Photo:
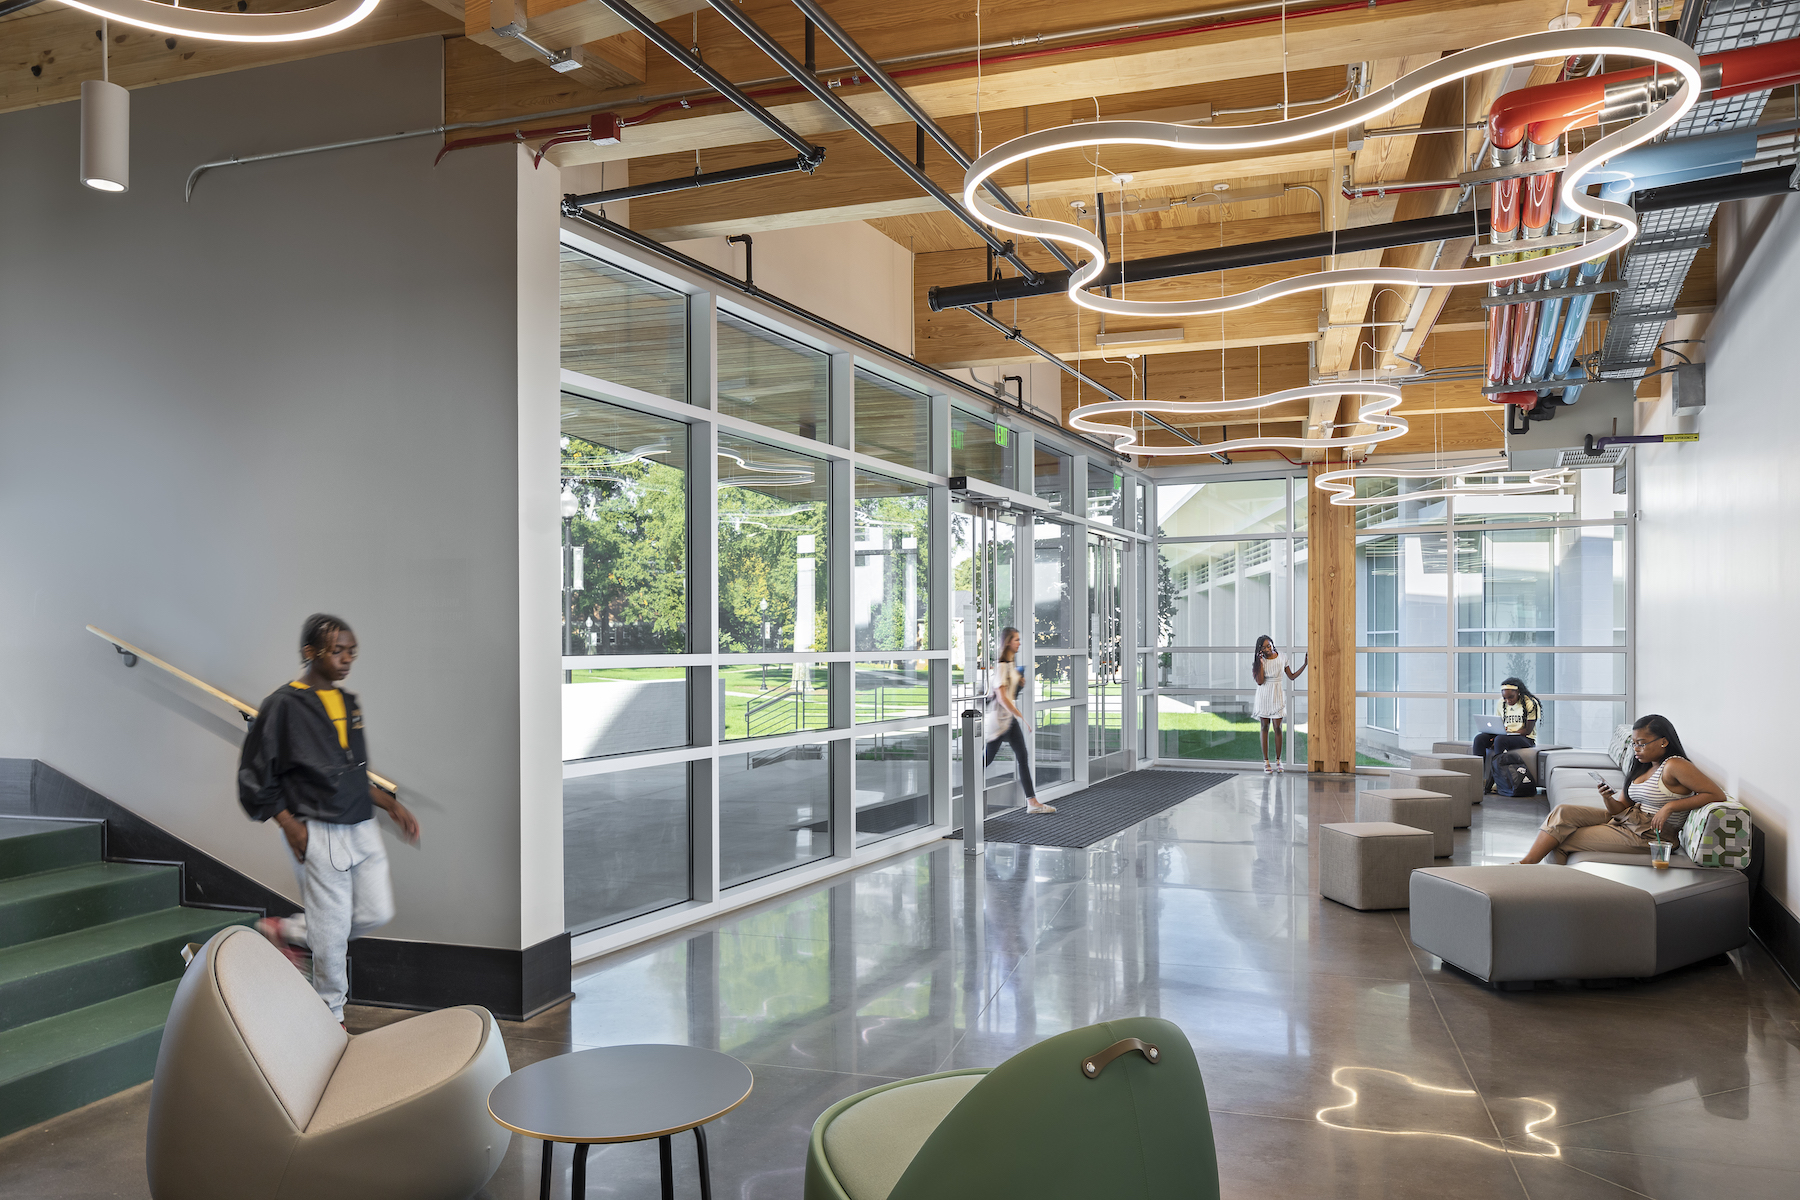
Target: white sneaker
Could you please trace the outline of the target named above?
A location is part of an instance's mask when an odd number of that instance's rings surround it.
[[[1285,765],[1278,761],[1274,766],[1274,773],[1285,773]]]
[[[1264,767],[1265,774],[1270,774],[1274,773],[1274,768],[1271,763],[1265,760]]]

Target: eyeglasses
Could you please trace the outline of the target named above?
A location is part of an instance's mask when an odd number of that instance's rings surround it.
[[[1632,738],[1629,743],[1635,748],[1643,748],[1649,746],[1654,742],[1666,740],[1659,738],[1642,739],[1636,738]]]

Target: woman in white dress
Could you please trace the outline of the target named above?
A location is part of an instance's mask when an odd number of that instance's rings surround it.
[[[1253,656],[1252,674],[1256,687],[1252,713],[1260,722],[1261,746],[1265,773],[1280,773],[1284,771],[1284,726],[1286,711],[1286,681],[1296,678],[1306,670],[1307,661],[1304,657],[1299,669],[1291,668],[1285,656],[1278,651],[1269,635],[1263,635],[1257,640]],[[1270,759],[1270,740],[1271,724],[1273,728],[1275,745],[1274,760]]]

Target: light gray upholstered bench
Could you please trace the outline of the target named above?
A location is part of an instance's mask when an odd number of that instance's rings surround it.
[[[1467,753],[1466,749],[1457,753],[1440,753],[1412,755],[1409,766],[1416,769],[1440,769],[1458,772],[1480,780],[1484,770],[1483,759],[1479,756]],[[1478,786],[1476,803],[1480,800],[1481,791]]]
[[[1479,773],[1471,775],[1462,772],[1423,767],[1393,768],[1388,775],[1390,789],[1416,789],[1436,792],[1451,797],[1455,803],[1452,812],[1453,827],[1464,828],[1471,826],[1473,805],[1481,799],[1481,779]]]
[[[1319,861],[1319,887],[1320,895],[1359,910],[1403,908],[1408,904],[1408,878],[1416,868],[1432,866],[1436,838],[1430,831],[1390,822],[1327,823],[1320,826]]]
[[[1454,849],[1453,813],[1457,803],[1447,794],[1412,788],[1368,789],[1356,793],[1356,820],[1361,823],[1386,822],[1430,831],[1434,837],[1434,856],[1440,858],[1452,856]]]
[[[1737,948],[1748,940],[1748,882],[1741,872],[1729,869],[1665,869],[1589,862],[1575,866],[1487,866],[1431,868],[1410,875],[1410,926],[1413,943],[1488,983],[1522,986],[1538,980],[1570,979],[1595,980],[1650,977]]]

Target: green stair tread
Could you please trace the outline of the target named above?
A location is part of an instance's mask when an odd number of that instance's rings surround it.
[[[63,831],[72,828],[92,828],[91,823],[16,816],[0,816],[0,841],[21,837],[30,837],[43,833]]]
[[[145,945],[185,936],[201,941],[229,925],[249,922],[256,914],[210,909],[174,907],[0,949],[0,988],[45,972],[90,963]]]
[[[165,1024],[179,980],[171,980],[129,994],[0,1033],[0,1090],[69,1061],[90,1056],[158,1031]]]
[[[101,830],[97,823],[85,822],[54,821],[15,817],[0,819],[0,880],[19,877],[99,861],[102,848]]]
[[[0,907],[18,902],[80,891],[88,888],[160,874],[166,875],[173,884],[178,878],[177,868],[170,866],[121,863],[98,862],[78,866],[66,867],[0,881]]]

